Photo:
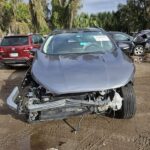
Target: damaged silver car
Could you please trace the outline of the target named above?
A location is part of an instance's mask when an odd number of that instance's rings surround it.
[[[123,118],[131,118],[135,115],[136,107],[136,100],[133,87],[133,80],[135,71],[135,67],[132,61],[114,42],[103,29],[88,28],[88,29],[57,31],[53,32],[45,41],[40,50],[34,49],[35,55],[32,65],[27,72],[20,88],[16,87],[14,89],[8,98],[7,103],[11,109],[15,110],[20,114],[25,114],[27,118],[28,122],[44,121],[47,120],[64,119],[73,116],[80,115],[85,113],[106,114],[114,114],[114,117]],[[126,46],[121,48],[125,50]]]

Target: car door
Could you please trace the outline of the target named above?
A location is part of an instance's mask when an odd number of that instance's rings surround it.
[[[150,32],[149,32],[146,34],[147,38],[146,45],[145,44],[146,49],[150,52]]]
[[[114,41],[115,40],[118,45],[120,44],[118,43],[130,45],[129,46],[131,50],[132,53],[132,51],[134,46],[132,41],[132,37],[129,36],[129,35],[122,33],[114,33],[113,36]]]

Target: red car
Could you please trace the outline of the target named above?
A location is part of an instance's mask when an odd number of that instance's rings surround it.
[[[5,36],[3,39],[0,46],[0,59],[3,64],[8,65],[14,65],[23,64],[27,64],[28,61],[33,58],[33,57],[30,52],[31,49],[34,48],[40,48],[41,44],[43,43],[44,39],[40,34],[32,34],[28,35],[23,35]]]

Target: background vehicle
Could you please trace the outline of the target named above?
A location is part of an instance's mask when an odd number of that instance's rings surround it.
[[[2,38],[0,36],[0,43],[1,45]]]
[[[108,34],[114,39],[117,44],[117,45],[122,44],[127,44],[129,46],[128,53],[133,54],[134,43],[133,42],[133,37],[125,33],[121,32],[113,31],[108,32]]]
[[[31,49],[34,48],[40,48],[40,47],[43,42],[43,37],[41,35],[37,34],[31,34],[29,35],[23,35],[5,36],[3,39],[0,46],[0,58],[1,62],[5,64],[6,65],[11,65],[26,64],[28,60],[29,60],[33,57],[30,52]]]
[[[133,86],[133,81],[135,69],[133,62],[121,50],[107,35],[107,33],[103,30],[90,28],[90,29],[63,31],[58,31],[49,36],[40,50],[36,50],[36,56],[31,67],[27,72],[21,86],[23,88],[21,94],[18,87],[14,88],[7,100],[8,107],[19,111],[17,112],[26,114],[28,122],[31,122],[48,120],[63,119],[71,116],[80,115],[87,112],[99,114],[100,113],[106,113],[110,110],[114,112],[114,117],[125,118],[130,118],[134,116],[136,109],[136,101]]]
[[[136,35],[133,41],[135,45],[134,50],[133,50],[135,55],[140,56],[145,54],[145,52],[150,52],[150,30],[144,30],[142,31]]]

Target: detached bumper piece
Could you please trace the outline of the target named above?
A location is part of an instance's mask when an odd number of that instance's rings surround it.
[[[81,115],[85,113],[87,113],[87,109],[81,107],[80,104],[77,104],[77,106],[73,105],[75,106],[70,105],[70,102],[66,99],[62,99],[64,100],[55,101],[42,104],[33,104],[30,100],[31,104],[30,102],[27,106],[27,110],[25,114],[26,114],[28,122],[30,123],[34,122],[50,120],[56,120],[68,118],[68,117]],[[11,110],[12,110],[18,113],[19,114],[23,114],[17,111],[19,110],[17,103],[16,102],[18,97],[20,93],[19,92],[19,88],[17,87],[15,87],[7,99],[7,104]]]
[[[7,104],[10,108],[11,109],[15,111],[17,111],[17,104],[15,102],[17,98],[19,95],[19,91],[18,87],[15,87],[12,92],[7,99]]]

